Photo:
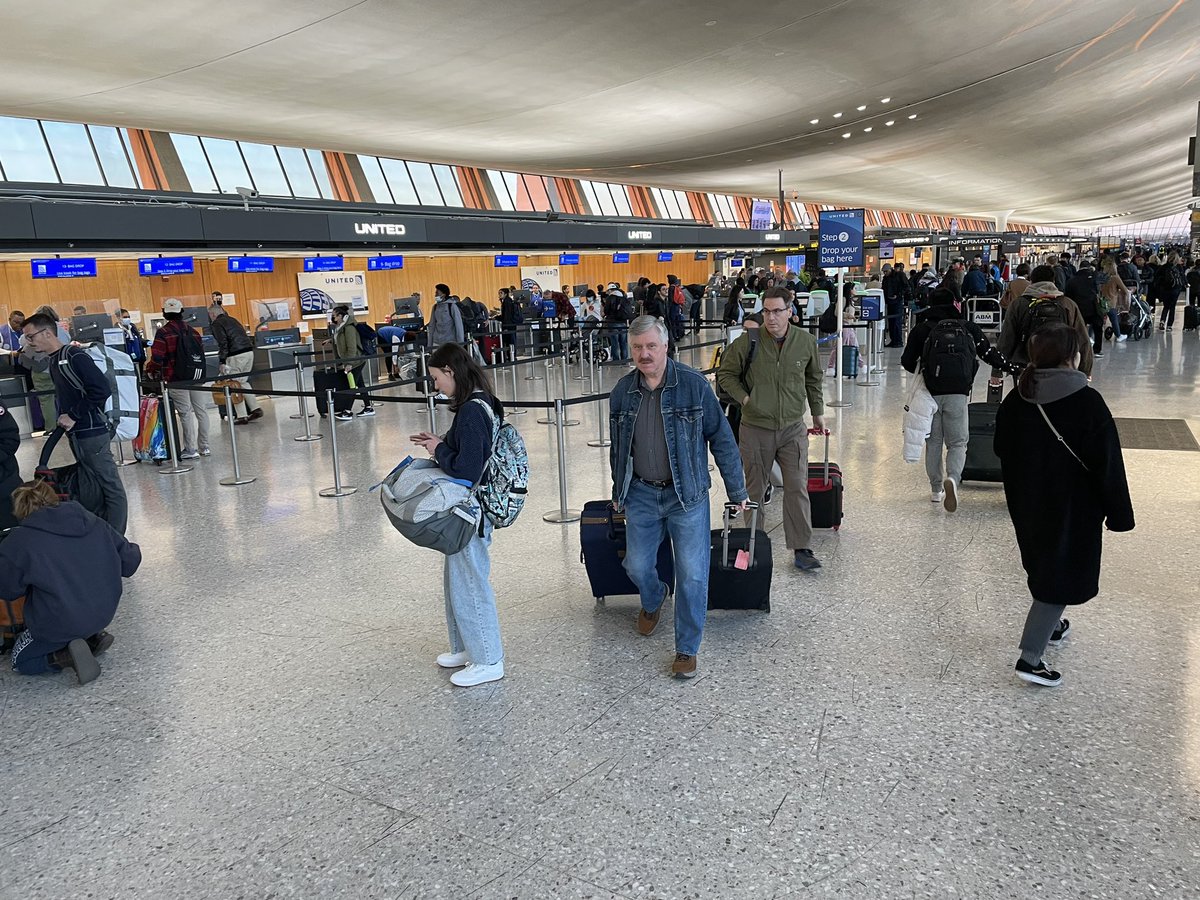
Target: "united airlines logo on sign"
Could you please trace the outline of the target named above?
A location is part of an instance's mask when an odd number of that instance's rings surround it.
[[[629,230],[626,237],[630,240],[653,240],[653,232],[649,230]]]
[[[372,235],[405,236],[407,232],[406,226],[402,224],[372,223],[355,222],[354,227],[355,233],[361,235]]]

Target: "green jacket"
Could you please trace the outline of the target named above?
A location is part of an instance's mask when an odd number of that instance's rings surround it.
[[[736,339],[725,351],[717,373],[718,384],[729,396],[742,403],[742,421],[753,426],[778,431],[802,420],[808,407],[814,415],[824,415],[823,386],[824,373],[820,364],[816,339],[806,330],[793,326],[788,331],[781,348],[765,328],[758,329],[758,347],[743,384],[740,375],[750,346],[748,332]],[[748,395],[751,402],[743,403]]]
[[[361,343],[357,328],[353,321],[345,323],[343,327],[337,330],[334,335],[334,346],[336,359],[349,359],[363,355]],[[361,360],[351,363],[355,366],[363,364]]]

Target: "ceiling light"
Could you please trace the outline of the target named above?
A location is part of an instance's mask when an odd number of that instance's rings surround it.
[[[908,116],[909,121],[917,118],[917,114],[912,114]]]
[[[834,116],[832,117],[836,119],[842,117],[843,114],[840,112],[838,112],[833,115]]]
[[[869,133],[873,130],[872,127],[867,127],[863,129],[865,133]]]
[[[867,108],[865,104],[857,107],[858,112],[859,111],[863,111]]]
[[[891,101],[891,97],[884,97],[886,98],[882,98],[880,102],[883,104],[887,104]]]
[[[847,132],[842,134],[843,139],[850,138],[851,136],[851,132]]]
[[[819,118],[815,118],[811,120],[810,119],[810,124],[814,125],[819,123]]]
[[[894,124],[894,120],[889,120],[885,122],[885,125],[889,127],[893,125]]]

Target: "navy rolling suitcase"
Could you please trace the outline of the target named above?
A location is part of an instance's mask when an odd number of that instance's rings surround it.
[[[593,595],[599,602],[609,595],[637,595],[639,592],[623,568],[626,544],[625,514],[616,512],[608,499],[585,502],[580,521],[581,559],[586,568]],[[657,567],[660,579],[667,585],[669,593],[674,591],[674,566],[670,539],[665,537],[658,551]]]
[[[752,503],[748,505],[752,513],[749,528],[732,528],[730,514],[739,504],[725,504],[723,528],[711,531],[708,600],[708,609],[753,609],[770,612],[770,590],[773,563],[770,537],[758,527],[759,504]],[[744,570],[735,566],[738,552],[744,550],[748,555],[748,566]]]
[[[969,435],[965,463],[962,474],[962,481],[1001,482],[1002,478],[1000,461],[994,450],[994,441],[996,417],[999,407],[999,403],[973,403],[968,405],[968,423]]]

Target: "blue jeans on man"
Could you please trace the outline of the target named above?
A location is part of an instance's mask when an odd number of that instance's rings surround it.
[[[612,360],[625,360],[629,359],[629,355],[627,333],[627,326],[623,323],[615,323],[609,326],[610,355]]]
[[[623,564],[626,572],[639,591],[642,608],[648,613],[655,613],[666,599],[667,587],[659,578],[656,565],[659,546],[666,535],[671,539],[675,568],[675,651],[692,657],[698,655],[707,614],[710,549],[710,513],[707,495],[690,509],[683,508],[673,484],[659,489],[635,478],[631,483],[625,501],[626,523],[626,555]]]

